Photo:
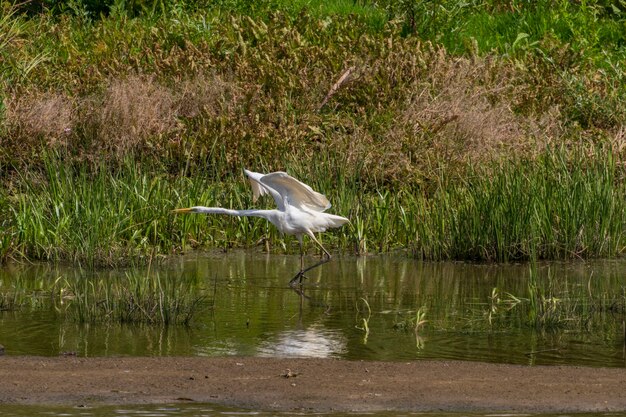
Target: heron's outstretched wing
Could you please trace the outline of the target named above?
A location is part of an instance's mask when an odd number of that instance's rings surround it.
[[[311,210],[322,212],[331,207],[329,200],[322,194],[315,191],[309,186],[283,172],[276,172],[264,175],[260,179],[260,183],[268,188],[276,191],[282,199],[287,198],[290,205],[300,208],[305,208]],[[282,203],[276,201],[280,208]]]
[[[278,208],[282,211],[285,209],[283,199],[279,192],[270,188],[267,186],[261,183],[261,178],[265,176],[266,174],[254,172],[244,169],[244,171],[247,176],[252,188],[253,194],[253,202],[257,201],[259,197],[264,195],[269,194],[273,197]]]
[[[251,186],[253,193],[253,202],[257,201],[259,197],[269,193],[269,191],[261,184],[260,180],[265,174],[254,172],[244,169],[244,171],[247,176]]]

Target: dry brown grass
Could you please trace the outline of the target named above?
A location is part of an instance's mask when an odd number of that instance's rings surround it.
[[[398,39],[367,58],[345,63],[352,69],[349,82],[335,88],[333,84],[346,70],[332,71],[306,67],[297,78],[270,55],[259,54],[256,63],[264,68],[254,72],[249,61],[241,61],[242,68],[226,68],[180,81],[168,79],[167,83],[150,76],[131,75],[106,81],[101,91],[76,99],[63,94],[29,93],[7,102],[8,135],[17,154],[23,138],[35,137],[50,148],[69,148],[73,154],[88,160],[118,160],[131,153],[172,161],[190,158],[200,164],[217,155],[223,159],[223,166],[236,170],[242,165],[257,165],[260,161],[269,169],[282,169],[289,160],[307,160],[311,155],[331,152],[342,155],[353,171],[358,166],[362,177],[389,183],[420,183],[436,176],[442,165],[460,170],[468,164],[517,155],[532,156],[563,134],[562,116],[557,106],[541,114],[516,112],[521,96],[528,98],[533,93],[523,81],[527,73],[508,61],[491,57],[454,57],[433,45]],[[278,71],[275,76],[267,75],[272,70]],[[258,84],[260,75],[266,83]],[[319,112],[321,101],[326,104]]]
[[[498,156],[504,153],[525,151],[530,143],[529,138],[533,134],[530,120],[513,114],[509,97],[514,89],[503,75],[495,79],[485,80],[493,71],[488,60],[448,59],[441,57],[434,62],[433,70],[429,72],[429,79],[424,81],[416,80],[416,84],[407,105],[400,115],[401,134],[410,138],[408,146],[414,148],[414,141],[424,141],[434,156],[450,162],[469,161],[477,161]],[[397,132],[393,129],[390,133],[393,137]]]
[[[237,86],[236,82],[215,74],[199,76],[192,79],[183,81],[171,87],[178,94],[176,103],[178,110],[177,112],[179,117],[192,118],[202,115],[211,118],[216,118],[226,114],[233,114],[242,97],[242,93],[241,88]]]
[[[92,150],[122,155],[130,151],[142,150],[157,145],[164,136],[174,134],[181,130],[178,120],[178,110],[175,96],[173,92],[162,87],[151,78],[141,77],[131,77],[123,80],[113,80],[100,97],[89,97],[83,100],[81,112],[81,122],[91,130],[93,139]]]
[[[29,91],[19,96],[9,97],[5,102],[6,109],[5,114],[8,129],[13,135],[2,136],[6,145],[10,145],[8,140],[9,136],[17,140],[14,145],[22,144],[34,146],[38,141],[42,141],[45,146],[67,146],[71,131],[75,121],[74,105],[72,99],[62,94],[33,92]]]
[[[514,109],[520,89],[519,79],[523,75],[510,63],[503,61],[495,62],[489,57],[458,58],[449,55],[444,51],[426,47],[413,57],[392,53],[371,65],[371,74],[365,74],[357,82],[374,83],[384,76],[391,77],[392,82],[397,82],[403,93],[397,96],[395,102],[385,103],[393,112],[392,120],[382,132],[375,133],[355,124],[346,129],[347,134],[335,143],[350,161],[359,161],[365,172],[379,174],[379,178],[387,182],[420,182],[435,175],[441,164],[460,167],[506,157],[521,156],[534,157],[563,133],[562,117],[557,106],[540,115],[515,113]]]
[[[224,81],[218,76],[199,76],[193,79],[183,81],[171,86],[166,86],[149,77],[134,76],[123,80],[113,80],[101,96],[85,100],[85,111],[82,118],[84,123],[91,128],[95,139],[92,150],[102,149],[119,157],[131,151],[145,151],[161,154],[169,141],[178,142],[185,129],[185,121],[196,117],[217,118],[223,111],[227,113],[238,96],[237,90],[232,83]]]
[[[39,149],[38,143],[47,148],[59,150],[69,148],[87,159],[121,159],[130,152],[146,152],[158,155],[162,153],[169,142],[180,141],[180,136],[185,130],[185,121],[197,117],[215,118],[232,110],[233,104],[238,98],[238,93],[233,83],[227,82],[216,76],[199,76],[193,79],[183,81],[173,86],[167,86],[150,77],[140,76],[130,76],[124,79],[110,80],[102,92],[76,99],[62,93],[29,92],[5,101],[8,134],[1,137],[13,156],[28,156],[19,151],[26,142],[34,149]]]

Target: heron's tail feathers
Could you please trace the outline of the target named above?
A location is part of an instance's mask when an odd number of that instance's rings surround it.
[[[325,213],[324,212],[325,216],[324,216],[327,221],[328,225],[327,227],[332,228],[338,228],[344,225],[345,224],[350,222],[349,219],[341,216]]]

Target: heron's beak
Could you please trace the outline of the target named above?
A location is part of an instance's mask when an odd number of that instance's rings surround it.
[[[192,211],[192,209],[190,208],[180,208],[172,210],[172,213],[178,214],[179,213],[191,213]]]

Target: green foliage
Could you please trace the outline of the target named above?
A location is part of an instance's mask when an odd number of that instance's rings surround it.
[[[340,159],[329,158],[315,164],[292,162],[286,169],[330,197],[334,211],[351,219],[350,225],[323,234],[324,244],[340,250],[358,253],[381,252],[404,249],[418,258],[434,260],[453,259],[504,261],[531,259],[562,259],[617,256],[625,247],[623,226],[626,222],[626,191],[622,181],[623,175],[610,150],[597,148],[591,154],[569,155],[563,151],[546,152],[537,159],[501,163],[495,167],[474,167],[462,181],[452,181],[443,175],[430,193],[406,185],[400,193],[364,188],[357,173],[336,169],[333,176],[323,174],[343,165]],[[217,180],[209,171],[193,171],[174,176],[162,173],[157,175],[130,160],[112,172],[99,165],[90,169],[83,165],[72,167],[55,157],[47,157],[45,172],[24,174],[15,184],[16,188],[0,207],[7,217],[2,235],[3,253],[30,259],[65,260],[92,265],[115,265],[152,260],[154,253],[165,254],[197,247],[215,247],[250,246],[264,241],[268,247],[285,247],[278,232],[264,220],[226,216],[172,215],[171,209],[199,205],[245,208],[252,206],[251,193],[242,174]],[[268,200],[257,203],[260,207],[274,205]],[[289,251],[295,250],[295,245],[284,248]]]
[[[533,261],[529,265],[528,293],[515,296],[509,293],[501,294],[498,288],[494,288],[490,302],[490,308],[487,314],[489,325],[493,327],[506,326],[511,316],[520,315],[524,318],[522,324],[542,332],[549,331],[569,330],[580,331],[591,331],[593,326],[600,326],[608,320],[606,316],[624,315],[626,303],[623,286],[621,292],[604,290],[600,284],[598,289],[591,282],[593,277],[589,277],[589,281],[585,287],[571,283],[567,280],[556,276],[549,268],[546,274],[539,274],[537,262]]]
[[[415,218],[408,221],[410,233],[416,238],[413,243],[416,256],[428,259],[465,259],[506,261],[535,258],[562,259],[583,257],[614,256],[622,251],[624,236],[622,226],[625,222],[624,187],[619,178],[620,174],[610,151],[600,148],[590,155],[582,155],[568,159],[562,151],[548,152],[535,161],[523,161],[502,165],[496,170],[479,169],[459,183],[448,183],[444,176],[436,193],[428,200],[417,198],[409,201],[405,211],[416,214]]]
[[[177,282],[170,279],[161,279],[159,273],[149,273],[147,274],[127,273],[124,278],[93,281],[85,280],[58,282],[59,291],[66,299],[64,313],[73,320],[80,323],[100,323],[104,322],[160,324],[164,325],[179,324],[188,325],[202,307],[203,296],[197,295],[197,289],[191,286],[186,282]]]
[[[84,157],[100,156],[103,147],[111,147],[105,156],[114,158],[123,138],[122,155],[128,150],[176,163],[186,151],[199,164],[216,144],[225,151],[231,171],[261,154],[270,165],[282,166],[281,155],[299,153],[306,155],[321,149],[346,152],[346,143],[354,142],[370,149],[394,143],[401,147],[378,155],[388,166],[399,153],[419,170],[420,160],[432,144],[443,145],[451,129],[461,130],[466,124],[454,101],[479,98],[478,102],[458,104],[470,111],[487,103],[494,109],[506,108],[528,119],[517,123],[522,130],[531,130],[536,120],[557,107],[563,115],[553,123],[566,128],[574,124],[587,128],[612,129],[624,122],[623,58],[620,17],[599,15],[592,9],[561,3],[555,8],[541,3],[513,3],[510,7],[492,2],[402,2],[386,8],[369,3],[308,2],[304,4],[274,1],[245,6],[250,2],[222,2],[206,9],[168,1],[164,12],[153,16],[120,15],[95,21],[66,15],[57,18],[44,14],[25,19],[10,8],[5,14],[2,82],[10,99],[6,103],[7,128],[2,138],[7,145],[0,156],[7,161],[23,158],[34,164],[41,146],[66,147]],[[394,17],[405,14],[393,8],[429,8],[415,13],[422,21],[414,36],[404,37],[401,25],[395,20],[373,27],[369,19],[384,11]],[[138,121],[156,116],[135,111],[124,124],[119,88],[136,101],[128,105],[144,109],[161,109],[163,124],[146,130]],[[331,102],[319,113],[318,107],[335,82],[351,65],[356,68],[349,80],[331,95]],[[133,143],[108,129],[114,123],[135,134]],[[456,54],[464,54],[483,71],[475,76],[463,61],[456,62]],[[566,129],[549,134],[567,142],[575,134]],[[459,92],[446,91],[451,77],[459,77]],[[429,108],[439,99],[443,105],[434,112]],[[433,157],[445,161],[449,156],[442,152]],[[56,112],[42,111],[53,102]],[[510,120],[488,120],[492,126]],[[475,59],[484,54],[485,64]],[[422,107],[425,114],[414,114]]]
[[[419,258],[489,260],[613,256],[622,252],[623,242],[623,128],[626,119],[624,61],[624,9],[621,2],[473,1],[260,1],[227,0],[216,2],[142,1],[93,3],[86,1],[43,1],[22,5],[3,5],[0,20],[0,83],[3,92],[0,137],[0,261],[12,258],[66,260],[93,265],[113,265],[188,248],[250,245],[262,239],[275,246],[283,245],[275,230],[259,220],[213,217],[172,217],[169,209],[196,204],[244,207],[252,204],[240,173],[243,166],[266,171],[284,169],[330,195],[334,210],[351,218],[351,226],[324,235],[332,246],[357,253],[405,249]],[[589,160],[582,153],[597,146]],[[557,152],[542,152],[547,147],[563,148]]]

